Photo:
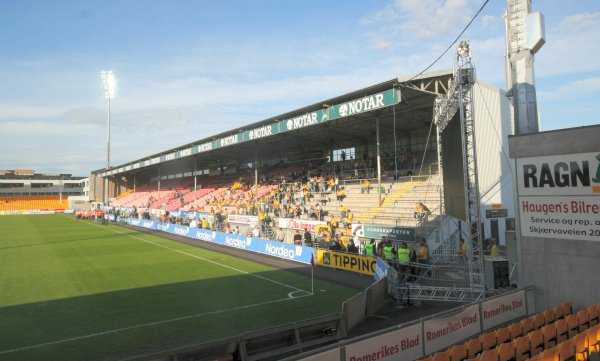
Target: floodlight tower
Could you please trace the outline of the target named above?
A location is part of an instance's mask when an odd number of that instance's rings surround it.
[[[103,89],[104,96],[107,101],[108,106],[107,129],[107,140],[106,163],[106,169],[108,170],[110,167],[110,135],[111,113],[110,103],[115,94],[116,82],[112,71],[102,71],[101,74]],[[108,188],[108,176],[106,176],[104,180],[104,204],[108,206],[109,195]]]
[[[508,6],[505,15],[506,37],[506,72],[507,94],[512,100],[514,111],[514,131],[515,135],[539,132],[539,124],[534,75],[534,56],[545,43],[544,18],[540,12],[531,12],[531,0],[508,0]]]

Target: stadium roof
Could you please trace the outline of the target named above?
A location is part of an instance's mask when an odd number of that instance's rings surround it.
[[[190,143],[107,169],[99,169],[91,173],[100,176],[111,175],[133,171],[158,164],[209,152],[211,159],[223,162],[234,161],[253,160],[258,147],[261,153],[275,154],[282,149],[282,136],[286,137],[285,147],[288,152],[302,151],[325,144],[340,147],[349,142],[354,143],[374,134],[372,123],[364,120],[380,117],[381,127],[394,121],[394,112],[396,119],[396,129],[401,131],[421,127],[432,120],[433,102],[437,94],[445,94],[452,77],[452,69],[424,74],[417,77],[399,77],[275,116]]]

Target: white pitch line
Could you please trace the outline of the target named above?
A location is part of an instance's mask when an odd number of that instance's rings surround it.
[[[169,319],[157,321],[120,328],[74,337],[32,345],[6,350],[0,351],[0,355],[23,351],[33,349],[40,348],[46,346],[53,345],[90,338],[126,331],[169,323],[211,315],[239,310],[247,308],[257,307],[279,302],[288,301],[298,298],[310,296],[310,294],[306,294],[304,295],[292,298],[285,298],[253,304],[235,307],[227,309],[219,310],[196,314]]]
[[[229,266],[195,255],[179,250],[147,240],[121,232],[117,231],[113,229],[115,227],[97,225],[92,223],[87,222],[85,223],[102,228],[126,236],[148,243],[164,248],[201,260],[235,271],[240,273],[258,278],[284,287],[293,289],[297,291],[306,293],[310,295],[310,292],[298,288],[293,286],[258,275]]]

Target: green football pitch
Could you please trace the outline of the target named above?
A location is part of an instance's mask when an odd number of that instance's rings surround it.
[[[64,215],[36,215],[32,216],[0,216],[0,360],[104,360],[123,359],[237,335],[246,332],[339,312],[343,301],[356,294],[357,290],[315,279],[314,295],[310,293],[312,279],[297,273],[281,270],[117,226],[103,226]]]

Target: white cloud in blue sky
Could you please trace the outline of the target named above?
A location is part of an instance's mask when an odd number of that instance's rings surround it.
[[[412,76],[428,65],[452,42],[484,0],[442,0],[350,1],[346,0],[294,1],[267,0],[218,2],[183,0],[171,2],[123,1],[65,1],[55,2],[26,0],[15,2],[0,2],[0,41],[3,45],[0,54],[0,169],[31,168],[41,171],[88,175],[90,171],[104,167],[106,139],[106,103],[102,95],[99,71],[112,69],[118,80],[117,96],[112,103],[111,164],[119,164],[273,116],[398,76]],[[592,0],[571,2],[534,0],[533,8],[545,14],[547,42],[536,57],[536,77],[543,130],[598,124],[600,84],[600,4]],[[479,78],[504,89],[504,0],[491,1],[462,38],[471,40],[474,60]],[[453,48],[432,70],[452,68]]]

